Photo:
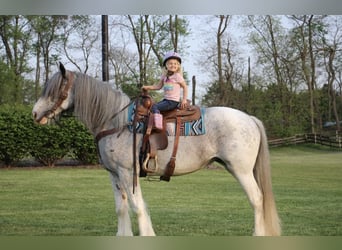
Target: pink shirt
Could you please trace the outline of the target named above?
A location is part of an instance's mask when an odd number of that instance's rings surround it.
[[[164,94],[164,98],[168,100],[171,100],[179,102],[180,100],[180,82],[184,82],[184,79],[182,75],[178,73],[174,73],[173,75],[166,77],[168,76],[163,76],[162,75],[161,80],[163,80],[164,86],[163,85]]]

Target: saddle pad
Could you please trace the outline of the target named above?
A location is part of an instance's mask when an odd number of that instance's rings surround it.
[[[205,134],[205,125],[204,121],[205,113],[205,108],[201,108],[201,115],[199,119],[194,121],[189,122],[181,123],[180,134],[180,136],[194,136],[201,135]],[[128,123],[129,123],[128,127],[131,132],[133,132],[133,125],[132,127],[135,112],[136,108],[134,103],[132,103],[128,108]],[[175,122],[170,122],[172,123],[167,123],[167,128],[166,126],[167,133],[169,136],[175,134],[175,130],[176,124]],[[143,133],[144,129],[144,123],[142,122],[138,122],[136,127],[137,133]]]
[[[133,132],[133,122],[136,109],[136,107],[135,103],[132,103],[128,108],[128,125],[129,123],[128,127],[131,132]],[[136,132],[139,133],[143,133],[144,129],[144,125],[143,122],[138,122],[136,128]]]

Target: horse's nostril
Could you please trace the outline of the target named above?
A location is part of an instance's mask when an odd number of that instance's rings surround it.
[[[33,118],[36,119],[37,115],[37,113],[35,112],[31,113],[33,114]]]

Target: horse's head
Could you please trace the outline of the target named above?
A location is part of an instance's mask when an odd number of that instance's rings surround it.
[[[35,104],[32,112],[34,120],[40,124],[47,124],[49,120],[53,119],[56,116],[73,106],[73,98],[72,87],[74,79],[74,73],[66,70],[61,62],[59,66],[60,71],[54,74],[46,83],[42,92],[41,96]]]

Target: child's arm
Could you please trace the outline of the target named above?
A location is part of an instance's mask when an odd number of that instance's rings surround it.
[[[151,90],[160,90],[163,86],[163,81],[161,80],[155,85],[148,85],[150,86],[144,85],[142,88],[142,90],[148,91]]]
[[[187,107],[187,100],[188,92],[188,88],[185,82],[183,81],[179,83],[181,87],[182,89],[183,87],[183,98],[181,104],[181,108],[183,109]]]

